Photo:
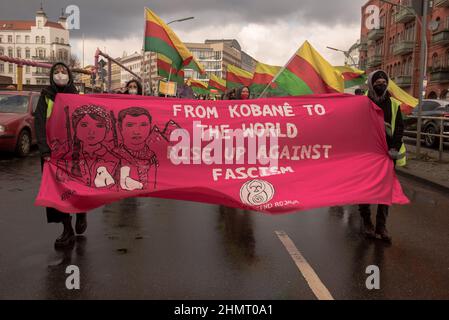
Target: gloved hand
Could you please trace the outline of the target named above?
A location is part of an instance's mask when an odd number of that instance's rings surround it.
[[[395,149],[390,149],[388,152],[389,155],[392,160],[398,160],[402,158],[402,155]]]

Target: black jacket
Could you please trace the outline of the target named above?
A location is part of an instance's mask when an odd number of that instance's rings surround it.
[[[77,94],[78,92],[76,88],[73,83],[73,76],[69,68],[63,63],[57,63],[50,69],[50,85],[43,89],[42,90],[36,109],[34,113],[35,121],[35,128],[38,146],[41,157],[50,156],[51,150],[47,142],[46,131],[47,109],[46,97],[55,102],[55,100],[57,93],[72,93]],[[57,65],[62,65],[66,67],[68,71],[69,76],[69,80],[68,84],[64,87],[58,87],[55,83],[53,77],[54,70]]]
[[[387,134],[387,144],[390,150],[393,148],[399,151],[403,142],[404,126],[401,109],[399,107],[398,109],[395,121],[395,130],[393,136],[391,137]],[[374,102],[384,111],[384,122],[390,124],[392,119],[391,99],[388,93],[388,95],[383,102]]]

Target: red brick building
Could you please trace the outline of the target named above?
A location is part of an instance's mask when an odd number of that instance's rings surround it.
[[[417,20],[414,14],[409,10],[377,0],[369,0],[362,8],[361,37],[360,68],[369,72],[378,69],[384,69],[394,81],[402,88],[414,96],[419,97],[419,75],[421,32],[421,22]],[[433,0],[433,7],[429,9],[428,20],[430,26],[427,30],[427,79],[426,98],[432,98],[449,99],[449,0]],[[378,6],[379,10],[380,28],[372,29],[373,13],[368,9],[370,5]],[[390,2],[411,6],[411,0],[391,0]]]

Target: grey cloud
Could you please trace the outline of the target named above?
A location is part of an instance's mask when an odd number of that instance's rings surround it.
[[[66,0],[62,1],[52,0],[45,0],[44,9],[51,20],[56,20],[62,9],[71,4],[78,5],[81,12],[81,30],[72,32],[72,38],[80,38],[82,33],[91,38],[124,38],[134,34],[140,35],[143,31],[143,7],[148,6],[165,20],[177,19],[188,16],[195,16],[195,20],[172,26],[176,28],[188,28],[192,30],[208,27],[216,28],[231,23],[245,25],[249,23],[258,23],[269,24],[283,20],[293,24],[302,23],[316,24],[331,26],[337,23],[344,24],[355,24],[360,20],[360,7],[366,0],[338,0],[334,1],[318,0],[221,0],[167,0],[163,1],[133,0]],[[33,19],[35,11],[40,7],[40,0],[7,0],[0,3],[1,19]]]

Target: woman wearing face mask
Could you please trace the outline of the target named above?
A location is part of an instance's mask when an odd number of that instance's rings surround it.
[[[133,79],[129,81],[128,81],[126,85],[126,88],[124,94],[137,95],[142,95],[142,86],[138,80]]]
[[[237,100],[245,100],[250,99],[250,91],[249,87],[245,86],[241,88],[240,88],[237,94]]]
[[[73,77],[68,67],[63,63],[60,62],[53,65],[50,72],[50,85],[43,89],[34,115],[35,119],[35,127],[39,150],[41,157],[41,164],[42,168],[45,161],[51,161],[51,151],[46,138],[46,121],[51,115],[55,98],[58,93],[64,93],[79,94],[73,83]],[[47,220],[48,223],[62,223],[64,228],[62,235],[55,240],[55,248],[62,248],[73,244],[75,240],[74,231],[71,222],[72,218],[70,214],[63,213],[53,208],[46,208]],[[75,229],[78,234],[84,233],[87,227],[86,213],[80,213],[76,215],[76,224]]]

